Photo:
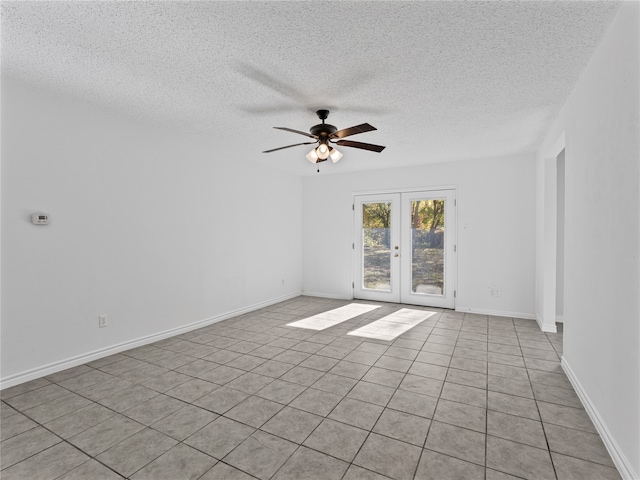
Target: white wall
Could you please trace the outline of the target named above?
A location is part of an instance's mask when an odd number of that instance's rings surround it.
[[[128,122],[96,107],[3,79],[2,96],[2,386],[28,379],[65,360],[281,298],[301,290],[301,179],[234,159],[231,152],[211,153],[225,145],[217,140],[199,141]],[[42,211],[51,214],[51,225],[38,227],[30,223],[31,212]],[[109,327],[98,329],[99,314],[108,314]]]
[[[303,178],[303,287],[305,292],[342,298],[352,298],[352,272],[353,212],[351,207],[354,193],[457,185],[458,215],[458,263],[457,308],[506,315],[532,316],[534,312],[535,215],[535,158],[532,154],[519,157],[484,159],[349,174],[329,175],[323,173]],[[490,284],[502,289],[501,297],[491,297],[487,291]],[[388,148],[383,154],[392,155],[392,148]],[[346,151],[343,161],[349,161]]]
[[[563,131],[565,139],[565,235],[564,348],[563,365],[601,434],[624,478],[640,479],[640,200],[639,39],[640,3],[624,2],[555,123],[551,126],[538,157],[538,174],[545,169],[546,153]],[[544,197],[539,186],[538,212],[543,208]],[[539,257],[538,270],[543,259]]]

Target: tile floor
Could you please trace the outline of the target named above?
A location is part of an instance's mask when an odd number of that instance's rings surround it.
[[[92,480],[129,478],[137,480],[292,479],[465,479],[620,479],[602,442],[559,364],[563,334],[542,334],[534,321],[441,311],[390,342],[361,338],[346,334],[407,306],[389,304],[319,332],[285,325],[351,302],[300,297],[169,339],[121,353],[4,390],[1,394],[1,480],[24,479]]]

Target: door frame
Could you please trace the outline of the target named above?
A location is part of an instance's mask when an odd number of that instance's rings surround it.
[[[360,234],[356,230],[356,213],[355,209],[356,197],[371,195],[388,195],[437,191],[446,190],[452,190],[454,202],[453,208],[455,213],[454,224],[454,231],[452,240],[454,247],[454,251],[452,255],[453,265],[448,269],[451,277],[451,284],[454,292],[453,305],[450,307],[433,307],[436,308],[449,308],[455,310],[458,296],[458,264],[457,260],[458,242],[458,226],[459,226],[457,202],[458,194],[458,186],[455,184],[448,185],[428,186],[421,187],[356,191],[352,192],[352,212],[351,231],[352,245],[351,266],[352,290],[351,299],[355,299],[355,282],[360,280],[355,277],[358,273],[358,253],[355,248],[356,242],[356,235]],[[401,243],[404,240],[400,239]]]
[[[359,299],[377,301],[384,301],[394,303],[401,303],[400,259],[396,253],[393,259],[394,245],[396,250],[400,248],[401,240],[400,229],[392,227],[401,222],[401,194],[395,193],[389,193],[358,195],[354,196],[353,201],[353,230],[354,234],[352,246],[353,250],[353,264],[354,268],[352,276],[352,298],[355,298],[356,290],[359,290]],[[360,205],[367,203],[381,203],[389,200],[392,206],[391,214],[392,224],[390,231],[389,247],[390,251],[390,288],[388,291],[382,290],[361,290],[360,286],[356,289],[355,284],[360,285],[362,279],[354,276],[360,272],[359,264],[360,262],[357,254],[362,248],[362,236],[356,226],[358,215],[361,215]],[[359,208],[355,209],[356,204]]]
[[[402,214],[401,225],[403,229],[400,234],[406,233],[401,239],[401,258],[400,275],[401,292],[400,299],[401,303],[420,305],[436,308],[442,308],[455,309],[456,297],[455,273],[457,244],[456,239],[456,191],[452,189],[440,189],[438,190],[425,190],[417,192],[406,192],[401,195],[401,210]],[[410,205],[413,200],[424,199],[426,197],[445,198],[444,228],[445,242],[443,246],[444,264],[444,289],[442,294],[425,294],[413,293],[412,288],[408,285],[412,280],[413,266],[411,254],[412,250],[412,236],[407,234],[410,230],[406,229],[411,221],[411,212]]]

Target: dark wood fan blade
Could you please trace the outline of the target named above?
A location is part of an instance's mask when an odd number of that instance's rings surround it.
[[[286,146],[264,151],[261,153],[268,153],[284,149],[302,145],[306,145],[318,143],[316,142],[302,142],[304,143],[300,143]]]
[[[347,140],[340,140],[335,143],[341,146],[352,147],[371,151],[380,152],[387,147],[383,146]]]
[[[355,134],[367,132],[377,130],[376,128],[372,126],[367,123],[363,123],[363,124],[340,130],[330,135],[330,138],[344,138]]]
[[[285,127],[273,127],[273,128],[291,132],[300,134],[312,138],[317,139],[318,137],[309,133]]]

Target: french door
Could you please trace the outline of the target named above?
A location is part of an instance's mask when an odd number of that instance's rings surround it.
[[[356,195],[354,204],[355,218],[355,237],[354,241],[355,263],[354,298],[447,308],[455,308],[455,190],[433,190],[425,191],[367,195]]]

